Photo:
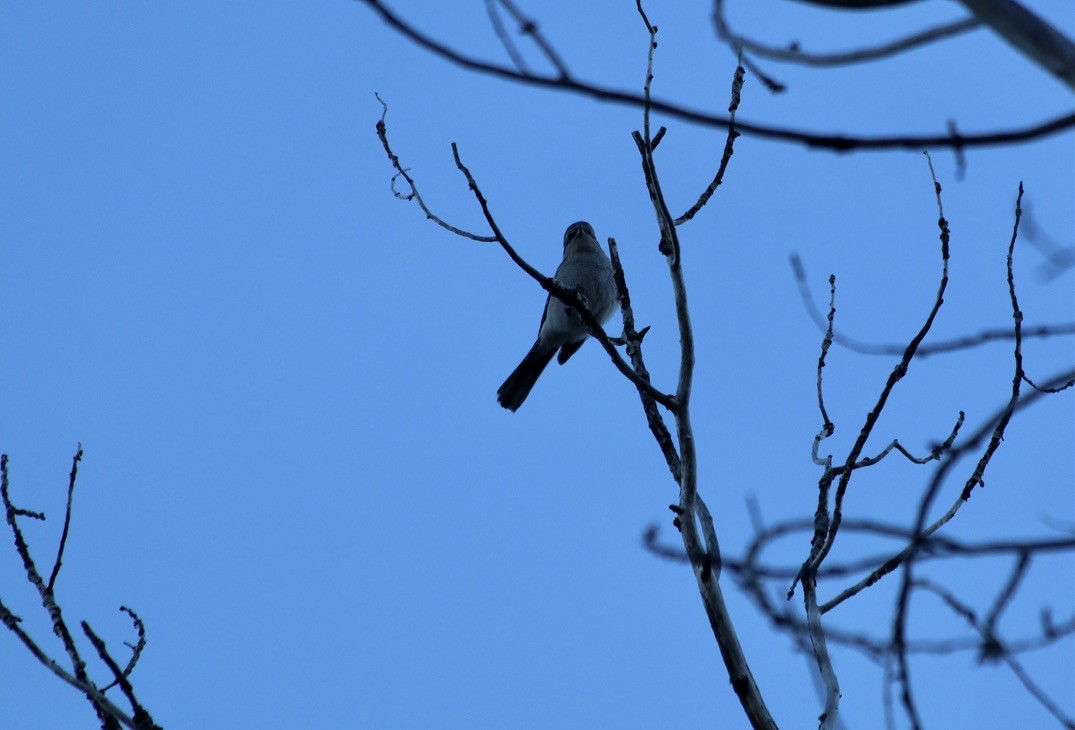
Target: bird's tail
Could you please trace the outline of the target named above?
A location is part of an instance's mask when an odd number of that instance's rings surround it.
[[[501,406],[513,412],[519,408],[528,396],[537,380],[551,360],[557,349],[556,347],[549,349],[549,345],[543,345],[539,339],[527,354],[519,365],[508,377],[497,391],[497,400]]]

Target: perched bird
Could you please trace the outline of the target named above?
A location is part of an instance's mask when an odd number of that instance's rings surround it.
[[[547,299],[535,343],[519,365],[498,389],[497,398],[499,405],[514,412],[522,405],[539,377],[559,349],[558,362],[562,365],[580,348],[588,336],[584,323],[578,313],[571,310],[560,300],[550,295]],[[616,290],[611,262],[597,241],[592,226],[586,222],[580,221],[568,226],[564,236],[564,256],[553,278],[564,287],[575,290],[584,297],[587,308],[602,325],[610,318],[616,308]]]

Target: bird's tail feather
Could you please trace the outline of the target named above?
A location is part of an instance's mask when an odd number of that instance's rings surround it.
[[[513,412],[517,410],[526,399],[537,380],[551,360],[558,348],[554,347],[550,349],[539,340],[534,345],[519,365],[504,382],[497,391],[497,400],[501,406]]]

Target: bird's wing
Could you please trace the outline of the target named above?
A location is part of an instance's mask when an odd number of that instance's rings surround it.
[[[566,342],[561,348],[557,360],[560,365],[562,365],[585,343],[585,337],[584,339],[572,342]]]
[[[551,293],[547,298],[543,311],[540,323],[538,332],[539,336],[544,325],[548,314],[549,308],[553,298]]]

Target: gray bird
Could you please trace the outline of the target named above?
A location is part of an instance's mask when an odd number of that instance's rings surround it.
[[[542,317],[536,342],[519,365],[498,389],[497,400],[500,405],[514,412],[522,405],[539,377],[559,349],[558,363],[562,365],[580,348],[589,335],[580,316],[551,294],[547,299]],[[568,226],[564,236],[564,257],[553,278],[566,288],[574,289],[584,297],[589,310],[602,325],[610,318],[616,307],[616,291],[611,262],[598,243],[591,224],[581,221]]]

